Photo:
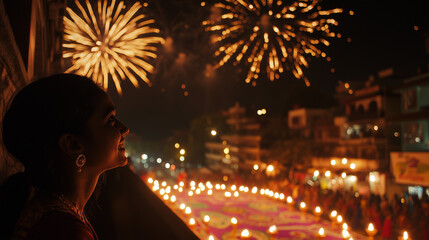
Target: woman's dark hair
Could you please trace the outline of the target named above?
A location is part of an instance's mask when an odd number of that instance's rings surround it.
[[[3,118],[2,134],[4,146],[10,154],[23,164],[25,168],[25,172],[12,177],[0,188],[0,208],[8,208],[7,211],[13,211],[9,204],[21,205],[16,209],[22,208],[22,203],[14,202],[5,203],[5,198],[12,199],[27,199],[28,195],[29,183],[36,188],[51,191],[56,191],[62,174],[67,166],[58,159],[59,148],[58,143],[59,137],[66,133],[83,134],[87,122],[94,112],[97,101],[105,92],[91,80],[85,77],[71,74],[58,74],[38,80],[28,85],[16,94]],[[14,216],[16,219],[8,219],[15,224],[18,216]],[[13,196],[14,194],[23,196]]]

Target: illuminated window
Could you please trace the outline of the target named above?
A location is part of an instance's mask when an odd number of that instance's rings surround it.
[[[292,117],[292,125],[295,126],[300,126],[301,124],[302,118],[298,116],[294,116],[296,117]]]
[[[405,144],[412,144],[419,143],[423,143],[424,140],[423,127],[422,123],[416,122],[412,122],[414,123],[405,123],[403,126],[403,140]]]
[[[403,91],[403,107],[405,111],[411,110],[415,110],[417,107],[417,95],[416,88],[412,88],[414,89],[410,89]]]

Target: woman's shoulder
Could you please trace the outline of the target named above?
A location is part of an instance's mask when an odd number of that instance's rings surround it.
[[[52,239],[56,239],[73,240],[77,239],[88,240],[96,240],[96,238],[90,227],[79,219],[73,215],[67,212],[59,211],[55,210],[47,213],[43,215],[37,223],[28,231],[27,238],[32,240],[41,239],[47,240]]]
[[[76,216],[74,212],[67,208],[64,204],[51,194],[45,194],[37,194],[27,205],[24,209],[16,225],[12,239],[16,240],[27,239],[82,239],[87,240],[98,239],[87,221],[85,222]]]

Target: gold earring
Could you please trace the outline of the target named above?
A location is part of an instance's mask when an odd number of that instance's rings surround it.
[[[86,161],[86,156],[83,154],[79,154],[77,158],[76,157],[76,161],[75,163],[78,168],[77,172],[81,172],[82,171],[82,167],[85,165]]]

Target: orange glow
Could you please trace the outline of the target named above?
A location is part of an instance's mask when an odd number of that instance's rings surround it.
[[[222,66],[231,60],[235,66],[240,63],[244,64],[248,69],[245,83],[251,83],[254,87],[261,71],[266,70],[267,77],[271,82],[279,78],[286,68],[298,79],[303,79],[307,87],[311,83],[305,78],[302,66],[308,68],[308,61],[310,57],[326,57],[326,53],[319,49],[319,44],[330,46],[328,38],[340,38],[341,34],[332,33],[331,27],[339,25],[337,21],[331,18],[331,14],[343,13],[342,9],[337,8],[328,10],[321,10],[317,0],[283,2],[279,5],[269,1],[256,2],[248,0],[216,0],[213,6],[221,10],[222,14],[218,17],[205,20],[202,24],[207,32],[214,32],[218,36],[214,43],[220,44],[214,55],[218,58],[218,66]]]
[[[63,19],[64,23],[64,29],[63,58],[70,58],[73,65],[66,72],[71,72],[91,78],[98,84],[107,90],[110,77],[113,81],[118,93],[122,95],[121,85],[121,81],[129,79],[135,87],[140,86],[136,75],[150,86],[152,84],[146,75],[153,72],[153,67],[148,60],[156,58],[157,44],[164,44],[164,39],[158,36],[160,30],[150,26],[156,21],[149,19],[138,11],[143,7],[139,1],[134,4],[124,12],[125,6],[122,1],[117,4],[114,0],[109,5],[107,0],[99,1],[97,7],[93,8],[90,1],[86,1],[83,7],[79,0],[75,0],[75,3],[81,12],[75,12],[69,7],[66,8],[66,14]]]

